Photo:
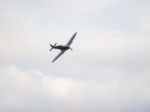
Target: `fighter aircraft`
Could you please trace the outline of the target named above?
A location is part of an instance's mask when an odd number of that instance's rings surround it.
[[[63,54],[68,50],[70,49],[71,51],[72,49],[70,46],[74,39],[77,33],[77,31],[70,39],[66,45],[57,45],[57,43],[56,43],[53,45],[50,44],[51,48],[50,51],[54,49],[58,49],[62,51],[53,59],[52,63],[55,61]]]

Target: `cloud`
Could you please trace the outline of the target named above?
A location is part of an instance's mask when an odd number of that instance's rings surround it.
[[[31,112],[32,111],[36,111],[40,112],[43,110],[46,112],[50,111],[57,112],[65,111],[68,112],[72,110],[74,112],[79,111],[93,111],[100,112],[98,111],[113,112],[118,112],[123,111],[121,112],[129,111],[127,112],[134,111],[140,111],[144,110],[149,111],[149,103],[150,95],[149,86],[143,83],[145,82],[137,83],[137,81],[127,80],[114,80],[106,81],[84,80],[79,80],[67,78],[60,77],[56,77],[52,75],[47,75],[40,72],[36,70],[25,71],[19,68],[14,65],[3,67],[0,68],[1,80],[1,84],[0,89],[1,87],[0,100],[1,98],[0,105],[0,110],[6,112],[13,111],[17,112],[21,111],[23,112],[27,111]]]

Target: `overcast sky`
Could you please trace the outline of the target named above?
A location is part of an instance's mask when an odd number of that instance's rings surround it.
[[[150,112],[150,0],[64,0],[0,0],[0,112]],[[68,51],[54,63],[50,63],[59,52],[56,50],[49,52],[50,47],[49,44],[53,44],[56,42],[59,44],[66,44],[69,39],[75,32],[78,32],[76,38],[71,46],[74,51]]]

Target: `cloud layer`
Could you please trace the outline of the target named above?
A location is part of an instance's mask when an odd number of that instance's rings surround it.
[[[0,95],[1,97],[0,110],[8,112],[11,111],[19,112],[34,111],[40,112],[44,110],[46,112],[51,111],[56,112],[67,111],[65,112],[74,111],[72,112],[80,111],[78,112],[85,111],[93,111],[97,112],[101,111],[110,112],[124,112],[129,111],[127,112],[135,111],[139,112],[143,111],[148,112],[149,110],[150,91],[149,85],[146,85],[143,81],[141,82],[129,79],[119,80],[104,81],[86,80],[79,80],[68,78],[56,77],[52,75],[46,75],[38,71],[34,70],[28,71],[24,71],[13,65],[1,68],[0,67],[1,72],[0,73],[4,76],[1,76],[1,91]]]

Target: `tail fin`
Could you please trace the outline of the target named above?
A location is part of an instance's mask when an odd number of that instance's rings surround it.
[[[56,43],[53,45],[50,44],[51,48],[50,51],[55,47],[57,43]]]
[[[51,47],[50,52],[52,50],[54,46],[50,44]]]

